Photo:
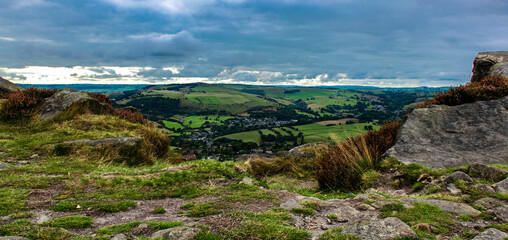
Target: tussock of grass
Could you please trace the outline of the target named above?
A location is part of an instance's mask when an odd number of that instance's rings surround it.
[[[153,229],[158,230],[166,229],[185,225],[181,222],[176,221],[170,222],[147,222],[135,221],[137,222],[132,222],[126,223],[107,226],[99,229],[94,232],[101,235],[112,236],[113,236],[120,233],[129,231],[129,230],[133,229],[143,223],[146,223],[149,227]]]
[[[293,227],[291,227],[289,223],[290,219],[288,212],[283,209],[272,209],[272,210],[258,214],[247,212],[237,212],[234,217],[241,219],[242,221],[240,226],[230,231],[223,233],[225,239],[245,239],[249,238],[256,239],[284,239],[301,240],[310,238],[310,234],[304,230]]]
[[[220,209],[220,207],[213,203],[199,203],[191,202],[182,206],[181,209],[187,210],[186,216],[191,217],[201,217],[218,214],[222,212]]]
[[[109,213],[114,213],[127,210],[130,207],[135,207],[136,203],[133,201],[122,201],[111,203],[106,203],[94,204],[88,201],[80,201],[76,202],[70,201],[63,201],[50,208],[54,211],[59,211],[63,212],[68,211],[81,211],[79,210],[90,208],[98,210]]]
[[[12,222],[4,225],[0,225],[0,236],[18,236],[25,237],[31,239],[71,239],[75,235],[61,228],[44,227],[34,224],[27,220],[17,220],[19,221]]]
[[[337,146],[322,154],[317,162],[316,178],[317,178],[320,188],[325,189],[338,189],[344,191],[358,190],[362,184],[361,176],[364,172],[378,168],[378,158],[394,144],[397,130],[400,125],[399,122],[384,124],[378,131],[370,131],[354,138],[350,138],[343,142],[337,144]]]
[[[81,216],[66,216],[68,217],[63,217],[55,219],[42,223],[41,226],[58,227],[69,229],[78,229],[92,227],[90,226],[94,223],[93,222],[91,217]]]
[[[302,215],[314,215],[315,213],[314,209],[306,207],[307,208],[295,208],[291,209],[291,212],[295,214]]]
[[[361,239],[357,236],[352,234],[344,234],[340,233],[342,232],[344,228],[342,227],[338,228],[337,228],[330,230],[328,230],[325,232],[323,234],[320,238],[320,239],[325,240],[359,240]]]
[[[154,209],[153,208],[152,213],[157,214],[162,214],[166,213],[166,209],[162,207],[158,207]]]

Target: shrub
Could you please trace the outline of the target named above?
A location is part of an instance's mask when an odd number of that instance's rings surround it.
[[[508,78],[500,75],[496,75],[494,76],[488,76],[477,82],[472,82],[456,87],[451,87],[448,91],[435,94],[434,99],[429,101],[425,101],[416,107],[424,107],[430,105],[439,105],[441,104],[453,106],[478,101],[494,100],[508,95]]]
[[[140,113],[136,111],[136,112],[124,109],[116,109],[112,110],[112,115],[114,115],[126,120],[130,122],[143,124],[148,125],[150,125],[149,124],[148,120],[143,117]]]
[[[363,173],[369,170],[374,169],[379,165],[378,160],[381,155],[394,145],[397,131],[400,125],[399,121],[383,125],[378,131],[370,131],[354,138],[350,138],[325,152],[319,158],[316,165],[316,175],[320,188],[325,189],[338,189],[346,191],[355,190],[361,187]]]
[[[100,93],[89,93],[89,95],[101,103],[107,104],[108,105],[112,105],[113,102],[105,95]]]
[[[29,118],[33,115],[35,111],[37,106],[46,98],[51,97],[58,90],[54,89],[40,89],[32,87],[31,88],[20,91],[13,92],[7,95],[7,101],[3,104],[2,109],[0,113],[0,119],[5,120],[20,120]]]

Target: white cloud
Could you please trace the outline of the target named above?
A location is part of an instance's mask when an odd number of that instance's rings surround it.
[[[348,78],[347,74],[341,73],[332,75],[324,73],[311,77],[304,76],[299,78],[299,74],[267,71],[239,70],[233,71],[225,69],[215,77],[204,77],[194,76],[180,77],[160,76],[150,75],[150,71],[157,70],[157,68],[149,67],[118,67],[112,66],[90,67],[82,66],[64,67],[28,66],[23,68],[0,68],[0,75],[4,75],[8,79],[16,83],[31,84],[75,84],[79,83],[84,84],[157,84],[190,83],[197,82],[231,84],[264,85],[287,85],[310,86],[363,86],[386,87],[412,87],[427,86],[432,87],[457,85],[456,81],[431,80],[423,79],[354,79]],[[162,71],[169,71],[173,74],[178,74],[185,68],[178,66],[162,67]]]
[[[227,3],[234,4],[244,2],[244,0],[102,0],[121,8],[142,8],[149,9],[165,13],[176,14],[190,14],[200,10],[205,7],[215,4],[220,3]]]
[[[12,42],[16,40],[14,38],[4,37],[0,37],[0,41],[7,41]]]

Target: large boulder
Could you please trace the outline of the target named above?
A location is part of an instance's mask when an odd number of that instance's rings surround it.
[[[508,238],[508,234],[505,233],[497,229],[491,228],[474,237],[472,240],[500,240]]]
[[[476,163],[472,164],[469,171],[469,175],[471,176],[494,181],[499,181],[503,180],[507,175],[508,177],[508,171],[496,167],[492,167],[484,164],[483,164]]]
[[[101,103],[97,100],[93,98],[86,92],[79,91],[72,89],[61,89],[56,93],[52,96],[44,100],[41,107],[39,111],[40,116],[40,120],[44,122],[47,121],[52,120],[61,115],[65,112],[78,112],[89,111],[93,113],[104,113],[109,106],[106,104]],[[68,110],[73,106],[77,107],[73,110]]]
[[[474,60],[473,74],[470,82],[477,82],[481,80],[486,76],[493,75],[500,75],[508,77],[508,51],[499,51],[495,52],[482,52],[478,53]]]
[[[0,93],[5,93],[17,91],[19,90],[20,91],[24,90],[24,88],[9,81],[5,79],[0,77]]]
[[[488,164],[495,163],[508,164],[508,117],[508,96],[500,99],[488,101],[480,101],[456,106],[436,105],[416,109],[409,115],[401,128],[395,145],[387,151],[386,155],[394,157],[405,164],[415,163],[434,168],[445,168],[456,167],[474,163],[483,163]]]
[[[197,236],[201,231],[202,230],[198,228],[182,227],[175,227],[169,229],[161,230],[157,232],[152,235],[152,238],[157,239],[178,240],[190,240]]]
[[[394,217],[390,217],[377,221],[370,222],[370,223],[365,225],[361,224],[350,225],[345,228],[341,233],[346,234],[352,234],[357,236],[364,240],[386,240],[400,238],[417,238],[416,233],[406,224],[399,219]]]

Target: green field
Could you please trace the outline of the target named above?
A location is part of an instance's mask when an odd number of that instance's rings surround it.
[[[219,125],[226,120],[234,118],[235,117],[221,116],[213,115],[209,115],[207,116],[191,116],[179,118],[177,117],[174,119],[178,119],[182,121],[183,125],[189,128],[200,128],[201,126],[207,122],[214,125]]]
[[[363,127],[372,125],[374,129],[378,129],[379,126],[368,123],[359,123],[343,125],[325,126],[313,123],[304,125],[294,126],[296,130],[286,127],[282,128],[292,132],[295,136],[302,132],[304,136],[305,142],[309,143],[318,142],[333,142],[336,140],[341,141],[349,137],[351,137],[367,132]],[[256,131],[250,131],[232,134],[220,137],[218,138],[226,138],[248,142],[260,143],[261,139],[257,129]],[[272,130],[266,129],[262,129],[263,134],[266,135],[270,134],[275,135],[274,131],[278,132],[282,135],[289,135],[288,133],[280,128],[275,128]]]

